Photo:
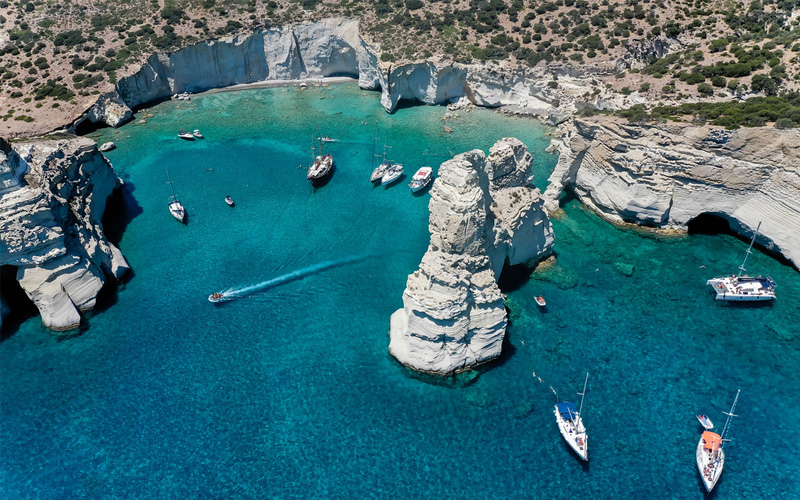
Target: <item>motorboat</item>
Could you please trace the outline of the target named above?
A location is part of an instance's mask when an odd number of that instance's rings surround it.
[[[225,199],[226,204],[227,204],[231,207],[235,207],[235,203],[231,196],[226,196]]]
[[[168,182],[170,185],[172,193],[168,207],[170,212],[175,219],[182,223],[185,223],[186,211],[180,202],[176,194],[175,194],[171,179],[167,169]]]
[[[192,133],[193,137],[203,139],[201,138],[205,138],[199,129],[195,129]]]
[[[411,183],[410,181],[409,186],[413,193],[421,190],[427,186],[432,180],[432,168],[427,166],[419,168],[412,178]]]
[[[402,164],[396,163],[392,163],[387,167],[385,172],[381,179],[381,184],[385,186],[390,184],[398,180],[403,173],[404,169]]]
[[[587,372],[583,392],[579,393],[581,396],[580,408],[576,410],[575,405],[570,402],[557,402],[554,409],[554,412],[559,430],[563,438],[581,459],[585,461],[589,461],[588,452],[588,436],[581,415],[582,407],[588,381],[588,374]]]
[[[321,137],[321,142],[329,143],[336,142],[338,141],[328,136],[324,136],[326,137]]]
[[[546,306],[546,302],[543,296],[540,295],[540,296],[535,297],[535,301],[539,307],[544,307]]]
[[[195,136],[191,133],[185,130],[180,130],[177,135],[180,138],[186,140],[194,140]]]
[[[713,424],[709,417],[705,414],[697,414],[696,417],[700,423],[706,430],[710,430],[713,429]]]
[[[726,437],[730,428],[731,417],[737,416],[733,413],[740,393],[737,389],[737,393],[730,411],[726,415],[728,416],[725,425],[721,434],[714,433],[709,430],[703,432],[696,448],[696,463],[706,491],[710,493],[716,485],[722,473],[725,461],[724,444],[729,441]]]
[[[743,274],[746,270],[744,266],[753,246],[755,239],[759,233],[761,222],[759,222],[758,226],[752,238],[742,263],[739,267],[739,274],[728,277],[720,277],[707,280],[707,285],[712,286],[716,294],[715,300],[734,301],[767,301],[774,300],[776,296],[775,291],[776,285],[770,276],[761,277],[763,276],[752,277]]]
[[[229,300],[229,296],[228,298],[224,293],[216,292],[209,295],[208,300],[213,303],[218,303],[223,302]]]

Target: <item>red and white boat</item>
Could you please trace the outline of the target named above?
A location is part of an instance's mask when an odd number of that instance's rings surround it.
[[[540,307],[544,307],[546,306],[546,302],[543,296],[540,295],[540,296],[535,297],[535,300],[538,306]]]
[[[413,192],[419,191],[425,188],[432,180],[432,168],[427,166],[419,169],[413,176],[409,186]]]

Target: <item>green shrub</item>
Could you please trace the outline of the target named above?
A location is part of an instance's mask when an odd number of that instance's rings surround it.
[[[698,85],[697,89],[700,94],[706,96],[713,96],[714,91],[712,86],[706,83],[702,83]]]
[[[780,118],[775,121],[774,127],[780,129],[785,129],[798,127],[798,124],[792,120],[788,118]]]

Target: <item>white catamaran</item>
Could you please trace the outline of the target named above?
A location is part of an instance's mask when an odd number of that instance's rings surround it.
[[[767,301],[775,299],[775,289],[776,285],[770,276],[762,277],[751,277],[743,274],[746,270],[744,266],[751,251],[755,240],[759,232],[761,221],[758,226],[752,238],[742,263],[739,267],[739,274],[735,276],[714,278],[707,280],[707,285],[712,286],[716,293],[716,300],[737,301]]]
[[[697,446],[696,453],[696,462],[705,488],[707,492],[711,492],[717,483],[722,472],[725,460],[724,446],[725,442],[731,441],[725,438],[729,430],[731,418],[735,416],[734,412],[738,399],[740,391],[738,389],[732,406],[730,412],[726,413],[727,419],[721,435],[707,430],[703,432]]]
[[[554,412],[561,435],[582,460],[588,461],[588,436],[581,417],[582,406],[588,382],[588,374],[587,372],[583,391],[580,393],[581,397],[581,403],[577,412],[572,402],[566,402],[556,403]]]

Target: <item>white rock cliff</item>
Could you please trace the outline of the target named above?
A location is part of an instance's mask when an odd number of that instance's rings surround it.
[[[80,312],[92,309],[107,277],[120,278],[128,269],[127,263],[118,249],[107,241],[103,233],[101,222],[107,199],[121,183],[110,164],[98,151],[95,143],[91,139],[77,138],[10,145],[0,138],[0,265],[16,266],[18,282],[40,311],[43,323],[52,330],[68,330],[78,326],[81,319]]]
[[[630,125],[602,117],[575,121],[566,128],[560,148],[560,157],[544,196],[549,211],[557,210],[559,193],[566,187],[572,189],[583,202],[611,221],[630,222],[660,228],[684,229],[691,220],[702,214],[718,215],[727,220],[733,230],[747,236],[752,235],[758,223],[763,222],[758,242],[785,257],[800,268],[800,131],[769,128],[748,128],[730,131],[699,127],[671,125]]]
[[[488,159],[480,149],[460,154],[442,164],[430,193],[430,245],[421,262],[419,269],[409,276],[403,299],[404,307],[392,314],[389,351],[401,363],[415,370],[441,375],[450,375],[489,361],[500,355],[507,322],[502,295],[496,281],[505,264],[533,263],[551,251],[554,239],[551,225],[545,213],[539,191],[530,185],[531,155],[519,140],[506,138],[492,146]]]

